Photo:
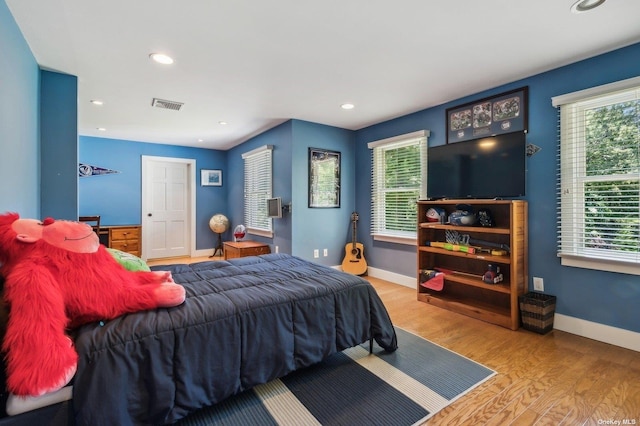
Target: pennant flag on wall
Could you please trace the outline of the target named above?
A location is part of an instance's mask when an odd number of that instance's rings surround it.
[[[79,177],[88,177],[92,176],[112,174],[121,172],[109,169],[82,163],[78,163],[78,171]]]

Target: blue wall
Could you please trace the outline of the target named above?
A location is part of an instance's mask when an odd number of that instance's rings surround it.
[[[356,182],[357,207],[360,212],[369,212],[370,154],[365,146],[368,142],[422,129],[431,130],[430,146],[445,144],[445,112],[447,108],[524,86],[529,86],[529,130],[527,141],[541,147],[541,151],[527,160],[527,199],[529,203],[529,275],[544,278],[546,292],[558,296],[556,313],[639,332],[638,309],[640,305],[640,286],[638,276],[589,270],[561,266],[556,247],[556,223],[557,113],[551,104],[551,97],[640,75],[640,43],[606,54],[476,94],[436,107],[372,126],[357,132]],[[369,235],[362,235],[369,264],[382,269],[410,276],[415,275],[415,247],[374,242]],[[369,215],[361,215],[364,223],[370,220]]]
[[[227,167],[230,171],[229,204],[232,227],[243,222],[243,165],[242,154],[265,145],[273,145],[273,195],[282,197],[283,204],[292,203],[292,213],[284,213],[283,219],[274,219],[274,239],[251,235],[251,239],[270,244],[272,251],[277,245],[281,253],[288,253],[328,265],[339,265],[344,255],[344,246],[350,239],[350,216],[355,205],[354,142],[354,135],[352,131],[324,125],[297,120],[290,120],[253,138],[229,151]],[[310,147],[337,151],[341,152],[342,176],[341,207],[333,209],[308,209],[308,151]],[[313,249],[320,250],[320,258],[313,259]],[[328,249],[328,256],[324,257],[322,253],[324,248]]]
[[[209,249],[215,247],[215,235],[210,229],[208,223],[212,215],[216,213],[228,214],[226,188],[228,181],[226,163],[227,156],[226,152],[214,150],[90,137],[79,136],[79,161],[84,163],[121,172],[114,174],[79,178],[79,215],[101,215],[101,223],[108,225],[141,224],[141,159],[142,155],[191,159],[196,159],[196,249]],[[200,169],[221,169],[223,174],[223,187],[200,186]],[[225,237],[230,239],[230,234]]]
[[[268,243],[274,252],[277,245],[279,250],[313,260],[313,249],[320,249],[321,257],[314,260],[327,265],[338,265],[344,255],[344,246],[351,239],[350,216],[355,207],[354,132],[324,125],[296,120],[290,120],[226,152],[174,146],[81,136],[79,144],[79,162],[119,171],[121,173],[83,178],[79,180],[79,215],[100,214],[105,225],[140,224],[141,212],[141,155],[147,155],[196,159],[198,168],[223,169],[223,187],[197,187],[197,249],[207,249],[215,246],[215,238],[208,226],[208,220],[215,213],[225,214],[231,222],[231,230],[237,225],[243,223],[243,166],[242,154],[264,145],[273,145],[273,195],[282,198],[283,204],[292,203],[293,213],[284,213],[283,218],[274,220],[274,238],[250,236],[252,240]],[[308,176],[308,147],[340,151],[342,155],[342,202],[340,209],[309,209],[307,196]],[[321,256],[324,248],[328,249],[328,257]],[[231,239],[231,231],[223,238]]]
[[[29,48],[6,5],[5,0],[0,0],[0,159],[0,214],[9,211],[17,212],[23,217],[40,218],[40,181],[39,118],[38,114],[39,92],[39,68]]]
[[[244,223],[243,213],[244,197],[244,162],[241,155],[265,145],[273,145],[272,158],[273,175],[272,180],[272,196],[281,197],[283,205],[292,202],[292,185],[291,164],[292,142],[293,138],[292,131],[292,121],[290,120],[263,133],[228,151],[227,160],[227,168],[229,172],[228,187],[227,185],[229,219],[231,223],[231,228]],[[274,238],[269,238],[251,235],[247,238],[270,244],[272,253],[277,245],[280,253],[292,253],[292,214],[284,213],[282,218],[273,220]],[[296,204],[292,209],[296,210]]]
[[[542,151],[528,159],[527,196],[529,203],[529,275],[544,277],[546,291],[558,296],[557,313],[634,331],[640,332],[637,309],[640,304],[640,287],[637,276],[562,267],[556,255],[556,136],[557,116],[549,98],[557,95],[640,75],[640,43],[629,47],[463,98],[452,102],[382,123],[354,132],[292,120],[266,132],[225,153],[213,151],[201,159],[185,148],[111,140],[108,149],[98,143],[101,139],[80,137],[80,161],[120,170],[132,179],[117,184],[103,200],[111,224],[140,222],[140,196],[139,155],[149,155],[197,158],[198,168],[223,168],[223,188],[198,188],[198,248],[214,247],[214,237],[208,228],[208,220],[212,213],[225,212],[234,224],[242,223],[242,153],[265,144],[274,144],[274,195],[282,197],[284,202],[293,201],[293,215],[275,221],[275,238],[266,242],[279,246],[282,252],[292,252],[308,259],[310,250],[328,245],[330,256],[342,251],[349,238],[348,223],[351,210],[360,212],[359,239],[365,244],[365,254],[370,266],[409,276],[415,276],[415,247],[375,242],[369,237],[370,185],[370,153],[366,146],[367,142],[423,129],[431,130],[430,146],[445,144],[445,112],[446,108],[523,86],[529,86],[529,128],[528,141],[542,147]],[[0,66],[0,179],[12,185],[0,185],[0,211],[15,210],[24,216],[38,217],[40,208],[38,127],[39,78],[37,66],[4,1],[0,0],[0,50],[3,56]],[[310,146],[342,151],[343,188],[341,209],[306,209],[307,164],[306,150]],[[80,185],[80,214],[91,213],[98,200],[89,198],[100,192],[83,181]],[[334,265],[338,263],[334,257],[320,258],[321,262]],[[96,182],[107,182],[108,176],[96,178]],[[113,149],[111,142],[119,146],[120,151]],[[134,156],[133,164],[125,159]],[[331,241],[323,238],[330,233]]]
[[[327,265],[339,265],[345,255],[345,244],[351,240],[351,214],[355,208],[355,149],[355,135],[352,131],[304,121],[293,120],[293,135],[292,174],[294,209],[292,216],[293,254]],[[340,208],[308,208],[308,180],[309,148],[318,148],[341,152],[341,197]],[[320,258],[313,259],[313,249],[319,249]],[[328,256],[324,258],[323,253],[324,248],[328,249]]]
[[[44,70],[41,73],[40,100],[40,148],[41,152],[40,165],[40,174],[41,217],[52,217],[58,219],[76,220],[78,209],[78,192],[77,165],[78,161],[77,102],[77,77]]]

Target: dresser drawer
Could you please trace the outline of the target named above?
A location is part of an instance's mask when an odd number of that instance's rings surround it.
[[[125,252],[130,252],[128,253],[136,254],[133,252],[139,252],[140,248],[139,241],[135,240],[128,241],[124,240],[118,240],[116,241],[112,241],[110,245],[111,248]]]
[[[140,238],[140,227],[128,227],[126,228],[114,228],[110,230],[111,234],[111,241],[118,240],[134,240],[138,241]]]
[[[246,249],[246,256],[256,256],[264,254],[269,254],[271,249],[267,246],[262,246],[264,247],[259,247],[248,249]]]

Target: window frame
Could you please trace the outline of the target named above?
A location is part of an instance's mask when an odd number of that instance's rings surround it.
[[[636,180],[640,182],[640,174],[610,174],[588,175],[586,165],[586,154],[581,156],[574,154],[579,150],[586,150],[585,126],[578,122],[587,110],[610,105],[613,97],[616,104],[640,99],[640,77],[621,81],[552,98],[552,105],[559,109],[558,178],[558,255],[563,266],[567,266],[606,271],[640,275],[640,253],[615,251],[605,248],[587,247],[583,236],[586,232],[586,225],[576,226],[576,224],[586,224],[585,213],[587,202],[583,189],[587,183],[627,180]]]
[[[268,215],[267,204],[266,200],[272,197],[273,169],[273,157],[272,153],[273,149],[273,145],[265,145],[242,154],[242,158],[244,163],[243,206],[243,219],[247,233],[260,236],[273,238],[273,220]],[[256,181],[260,183],[256,188],[251,181]],[[247,179],[253,175],[256,179]]]
[[[379,216],[384,216],[385,205],[379,202],[384,198],[382,194],[392,191],[397,191],[401,188],[386,188],[383,181],[384,171],[378,169],[385,166],[377,163],[384,157],[377,154],[384,150],[400,148],[418,145],[420,160],[420,184],[416,201],[426,198],[426,178],[428,139],[431,131],[425,130],[418,131],[389,138],[368,143],[368,147],[371,151],[371,235],[374,240],[410,245],[417,245],[417,217],[413,232],[405,231],[389,230],[384,227],[384,219],[380,219]]]

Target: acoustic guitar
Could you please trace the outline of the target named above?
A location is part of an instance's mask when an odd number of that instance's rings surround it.
[[[358,213],[353,212],[351,216],[352,226],[352,242],[345,245],[345,257],[342,263],[342,270],[345,272],[356,275],[361,275],[366,273],[368,266],[363,254],[363,244],[358,242],[356,237],[357,233],[357,222],[359,219]]]

